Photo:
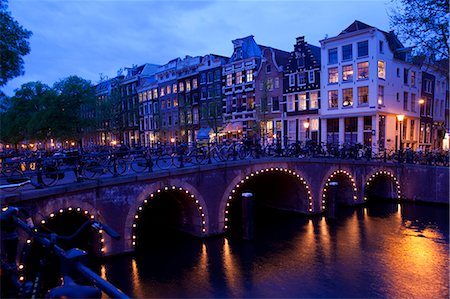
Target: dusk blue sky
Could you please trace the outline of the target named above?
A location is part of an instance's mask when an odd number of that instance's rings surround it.
[[[9,9],[15,19],[26,28],[33,32],[30,42],[31,46],[31,53],[25,57],[25,74],[10,81],[3,91],[8,95],[13,95],[15,89],[24,83],[31,81],[40,81],[50,85],[56,81],[70,75],[78,75],[97,84],[100,72],[109,77],[114,77],[120,68],[147,63],[163,64],[176,57],[203,55],[210,53],[231,56],[233,49],[231,40],[253,34],[257,43],[291,52],[296,37],[304,35],[307,42],[320,46],[319,39],[338,34],[356,19],[384,30],[389,30],[389,22],[388,13],[393,4],[388,0],[332,1],[305,1],[299,0],[281,1],[259,0],[231,1],[220,0],[212,1],[154,1],[150,0],[130,1],[104,0],[52,0],[48,1],[32,0],[9,0]]]

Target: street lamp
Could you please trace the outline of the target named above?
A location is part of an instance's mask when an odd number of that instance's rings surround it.
[[[399,137],[400,144],[399,149],[399,162],[401,162],[402,158],[403,147],[402,140],[402,136],[403,132],[402,130],[402,126],[404,119],[405,115],[399,114],[401,115],[397,115],[397,120],[398,120],[400,125],[399,128],[400,128]]]
[[[305,139],[308,139],[309,135],[308,137],[310,123],[306,120],[303,124],[303,125],[305,129]]]

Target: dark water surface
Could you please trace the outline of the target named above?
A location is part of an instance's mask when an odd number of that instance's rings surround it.
[[[310,217],[271,210],[256,209],[255,234],[253,241],[244,241],[238,235],[222,236],[203,240],[171,233],[156,238],[149,232],[147,245],[134,255],[120,256],[106,260],[101,270],[102,275],[129,295],[136,298],[221,297],[259,297],[272,298],[277,297],[304,298],[334,297],[409,298],[449,298],[449,211],[448,206],[382,203],[365,207],[340,209],[335,221],[320,216]]]

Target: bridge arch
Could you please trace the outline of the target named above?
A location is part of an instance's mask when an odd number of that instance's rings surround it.
[[[237,191],[242,185],[251,180],[265,174],[272,173],[280,173],[291,176],[293,178],[299,181],[300,184],[305,190],[307,201],[307,210],[309,213],[313,213],[315,209],[312,197],[312,194],[310,186],[304,177],[297,172],[288,168],[280,167],[266,167],[258,170],[254,170],[247,174],[241,174],[237,176],[233,179],[231,184],[229,185],[220,202],[219,209],[219,226],[224,231],[228,230],[229,226],[229,213],[230,203],[237,195]]]
[[[356,203],[357,199],[358,199],[357,192],[358,191],[355,180],[350,171],[342,169],[338,169],[333,171],[327,176],[326,175],[326,180],[322,185],[321,191],[322,203],[321,207],[324,212],[326,209],[328,204],[330,204],[329,199],[329,193],[330,183],[334,180],[338,180],[338,183],[341,182],[339,189],[341,197],[337,199],[344,201],[348,204]],[[352,200],[348,201],[349,200],[342,199],[342,195],[346,196],[351,197]]]
[[[380,169],[370,174],[367,179],[365,183],[364,196],[364,201],[367,201],[369,195],[378,195],[379,197],[390,198],[395,198],[399,200],[401,199],[401,191],[399,181],[395,175],[389,170]],[[379,191],[378,193],[374,193],[375,189]],[[375,186],[377,188],[371,188]]]
[[[40,218],[39,223],[37,226],[41,225],[43,226],[51,222],[60,217],[70,217],[83,218],[87,221],[94,220],[99,220],[100,222],[104,222],[102,218],[94,208],[88,204],[82,208],[76,204],[68,207],[62,207],[51,212],[46,215],[39,214]],[[95,239],[98,240],[98,244],[94,246],[99,249],[95,254],[99,255],[103,255],[108,254],[108,250],[111,244],[111,238],[101,230],[99,230]]]
[[[131,206],[126,220],[124,233],[126,242],[126,246],[130,249],[134,249],[137,243],[137,232],[138,222],[145,207],[153,201],[157,197],[164,194],[171,193],[181,196],[190,201],[186,203],[194,205],[197,212],[196,218],[193,214],[189,216],[195,218],[199,228],[199,231],[191,232],[198,236],[206,236],[209,230],[209,218],[204,199],[196,189],[191,185],[178,180],[174,180],[165,184],[159,184],[159,186],[152,185],[144,189],[138,197],[137,201]]]

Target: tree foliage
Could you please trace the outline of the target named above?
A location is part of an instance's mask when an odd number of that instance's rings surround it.
[[[24,62],[22,57],[30,52],[30,48],[28,40],[31,36],[32,32],[22,27],[11,15],[7,10],[7,0],[0,0],[0,86],[6,85],[7,81],[13,78],[23,74]]]
[[[396,6],[389,15],[391,24],[394,30],[400,39],[412,44],[415,48],[416,54],[428,57],[433,56],[437,59],[448,59],[450,50],[449,45],[449,0],[391,0]]]
[[[95,128],[94,106],[96,101],[95,94],[90,82],[74,75],[54,83],[53,88],[46,85],[40,82],[30,82],[22,85],[11,98],[6,97],[2,99],[0,117],[0,140],[3,142],[16,144],[22,141],[35,141],[39,140],[46,141],[50,139],[61,140],[73,139],[80,140],[83,133],[83,129]]]

